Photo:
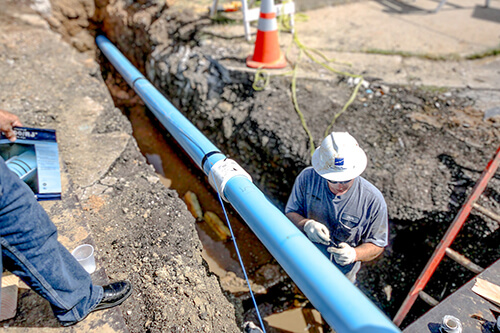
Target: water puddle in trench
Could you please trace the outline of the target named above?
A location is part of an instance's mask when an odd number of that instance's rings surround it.
[[[272,256],[230,206],[226,204],[227,213],[248,275],[254,284],[252,288],[256,296],[261,314],[273,332],[322,332],[320,314],[310,306],[305,298],[282,270]],[[196,165],[156,119],[142,106],[136,106],[125,111],[133,127],[133,134],[142,153],[160,176],[164,184],[177,191],[181,199],[188,191],[195,192],[203,212],[211,211],[225,222],[224,214],[216,193],[210,186],[205,175]],[[205,221],[196,222],[196,228],[203,247],[203,256],[209,265],[209,269],[221,278],[222,287],[241,299],[245,313],[243,318],[258,323],[242,270],[239,263],[232,240],[222,241],[214,230]]]

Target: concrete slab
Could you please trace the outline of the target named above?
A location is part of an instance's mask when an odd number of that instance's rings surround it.
[[[449,1],[439,13],[429,13],[436,5],[436,1],[417,0],[411,1],[379,0],[381,1],[366,1],[348,4],[341,6],[323,8],[305,12],[309,20],[296,22],[297,30],[301,39],[307,39],[307,45],[315,48],[348,51],[384,50],[388,52],[404,52],[430,56],[459,55],[463,56],[481,52],[487,49],[497,47],[500,42],[500,37],[497,33],[500,22],[492,20],[487,20],[474,17],[474,12],[478,12],[478,2],[473,0],[459,0]],[[484,8],[484,12],[495,11],[495,8]],[[326,35],[325,29],[329,30]]]
[[[73,181],[82,187],[92,186],[98,180],[103,177],[117,158],[121,155],[130,139],[130,135],[123,133],[110,133],[106,134],[97,134],[80,141],[76,135],[75,139],[76,144],[72,146],[72,153],[65,157],[68,164],[68,168],[73,174]],[[96,151],[100,152],[97,157],[92,153]],[[89,160],[93,161],[92,167],[89,168]]]
[[[424,55],[467,55],[483,51],[488,48],[497,47],[500,40],[498,35],[493,32],[498,28],[498,22],[476,19],[472,15],[478,1],[460,0],[452,1],[439,12],[435,14],[427,12],[437,6],[435,1],[418,0],[411,2],[381,0],[359,2],[336,7],[325,8],[307,12],[309,20],[304,22],[297,22],[297,29],[301,37],[308,39],[308,45],[319,48],[349,51],[383,50],[397,52],[406,52]],[[322,30],[328,26],[328,37]],[[317,24],[322,21],[325,25]]]

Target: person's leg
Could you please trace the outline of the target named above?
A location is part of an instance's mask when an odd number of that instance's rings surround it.
[[[49,301],[58,320],[63,324],[73,323],[81,320],[100,302],[103,296],[103,288],[92,284],[91,277],[68,251],[57,239],[57,229],[43,209],[36,200],[30,188],[5,166],[4,160],[0,158],[0,242],[4,267],[18,276],[35,291]]]
[[[0,246],[0,309],[1,307],[1,284],[3,272],[3,268],[2,253],[1,244]],[[1,194],[1,183],[0,185],[0,196]]]

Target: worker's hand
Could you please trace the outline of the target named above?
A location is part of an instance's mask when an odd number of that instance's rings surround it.
[[[14,130],[13,132],[13,127],[20,126],[22,126],[22,124],[17,116],[6,111],[2,110],[0,110],[0,131],[4,133],[4,134],[9,140],[13,142],[16,140],[16,136]]]
[[[308,238],[313,242],[320,243],[325,245],[329,245],[330,240],[330,236],[328,228],[323,224],[313,220],[308,220],[304,225],[304,230]]]
[[[329,253],[333,253],[335,261],[339,264],[343,266],[353,263],[356,259],[356,253],[355,249],[346,243],[343,242],[338,245],[338,247],[328,247],[327,250]]]

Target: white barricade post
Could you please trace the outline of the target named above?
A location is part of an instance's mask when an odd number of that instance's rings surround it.
[[[260,8],[256,8],[248,9],[248,5],[246,0],[242,0],[242,6],[241,6],[243,14],[243,22],[246,40],[251,41],[250,22],[259,20]],[[276,12],[276,16],[285,15],[290,15],[290,24],[292,35],[294,32],[294,21],[295,5],[293,1],[289,1],[282,4],[275,5]],[[210,17],[214,16],[217,11],[218,0],[214,0],[211,8]]]

